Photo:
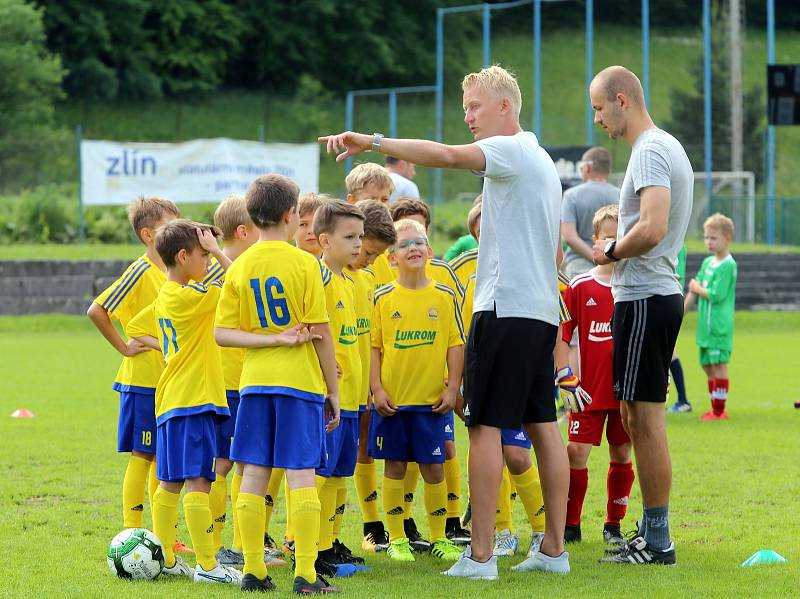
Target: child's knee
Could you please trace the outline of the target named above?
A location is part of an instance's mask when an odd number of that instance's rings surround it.
[[[420,472],[425,482],[429,484],[437,484],[444,481],[444,469],[443,464],[419,464]]]

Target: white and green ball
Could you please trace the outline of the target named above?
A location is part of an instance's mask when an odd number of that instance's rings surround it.
[[[157,578],[162,571],[164,563],[164,557],[161,543],[157,536],[148,530],[140,528],[131,528],[122,531],[113,538],[107,552],[107,563],[110,571],[118,577],[136,580],[151,580]]]

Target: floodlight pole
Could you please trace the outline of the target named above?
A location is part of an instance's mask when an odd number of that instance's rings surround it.
[[[771,245],[775,243],[775,131],[773,125],[768,124],[767,133],[767,243]],[[774,0],[767,0],[767,35],[768,65],[773,65],[775,62],[775,15]]]
[[[585,91],[586,97],[586,144],[592,146],[594,142],[593,137],[593,112],[591,100],[589,96],[589,89],[593,76],[593,0],[586,0],[586,11],[585,15],[586,27],[586,87]]]
[[[703,0],[703,35],[704,57],[703,65],[704,95],[704,157],[706,202],[705,203],[705,215],[709,216],[711,212],[712,186],[711,174],[712,170],[712,104],[711,51],[710,0]]]
[[[646,105],[649,109],[650,89],[650,25],[649,0],[642,0],[641,6],[642,18],[642,41],[643,63],[642,80],[645,102]]]
[[[353,131],[353,120],[354,98],[353,92],[349,91],[346,96],[345,119],[345,131]],[[352,169],[353,157],[348,157],[345,161],[345,174],[349,173]]]
[[[533,25],[534,47],[533,53],[534,83],[534,115],[533,124],[534,132],[540,144],[542,144],[542,135],[541,120],[542,116],[541,95],[541,0],[534,0],[533,5]]]
[[[483,51],[483,67],[485,68],[490,66],[491,62],[491,5],[485,2],[483,5]]]
[[[78,191],[79,213],[79,239],[80,243],[85,243],[85,221],[83,195],[82,178],[82,158],[81,154],[82,138],[82,125],[77,125],[75,129],[75,134],[77,157]]]

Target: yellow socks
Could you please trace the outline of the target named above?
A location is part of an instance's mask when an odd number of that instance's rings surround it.
[[[318,498],[321,507],[320,512],[319,542],[318,547],[318,551],[324,551],[331,548],[333,543],[333,529],[335,517],[337,489],[338,484],[336,478],[332,477],[328,478],[316,476]]]
[[[285,469],[281,468],[273,468],[268,482],[267,491],[265,498],[265,533],[269,533],[270,523],[277,495],[280,489],[280,485],[285,473]]]
[[[430,542],[433,543],[439,540],[445,539],[445,530],[447,514],[447,485],[445,480],[435,484],[424,483],[424,500],[426,511],[428,515]]]
[[[264,498],[256,494],[239,492],[237,503],[237,518],[245,562],[243,570],[244,575],[250,573],[262,580],[267,574],[266,567],[264,563]]]
[[[148,495],[152,512],[153,498],[155,493],[160,483],[157,478],[156,469],[156,460],[154,455],[154,459],[150,463],[148,478]]]
[[[510,475],[516,486],[519,497],[522,502],[531,525],[534,532],[544,532],[545,528],[545,515],[543,497],[537,468],[534,464],[525,472],[519,475]]]
[[[405,512],[404,501],[404,480],[397,480],[388,478],[384,476],[383,480],[382,493],[384,512],[390,539],[393,540],[405,538],[405,534],[403,522]]]
[[[147,476],[150,469],[150,461],[131,455],[124,475],[122,492],[123,504],[123,523],[125,528],[139,528],[143,526],[143,506]]]
[[[404,482],[404,500],[405,504],[404,509],[407,517],[411,518],[414,496],[420,475],[418,463],[409,462],[407,465],[407,470]]]
[[[237,504],[243,476],[234,471],[232,478],[231,489],[231,501],[233,517],[233,542],[232,546],[234,550],[241,552],[242,548],[238,520]]]
[[[461,504],[461,471],[460,464],[457,456],[451,459],[447,459],[444,464],[445,479],[447,490],[447,518],[460,518]]]
[[[498,507],[496,517],[496,530],[499,531],[506,529],[513,532],[514,530],[512,520],[512,516],[510,496],[510,480],[507,468],[504,468],[498,498]]]
[[[216,551],[213,539],[214,524],[209,503],[209,494],[202,492],[189,492],[184,495],[183,504],[186,524],[198,564],[206,571],[213,569],[217,562],[215,555]]]
[[[226,520],[227,482],[224,477],[217,475],[216,480],[212,483],[209,495],[209,504],[211,511],[213,526],[213,540],[215,551],[220,549],[223,545],[222,538],[222,532],[224,528]]]
[[[378,509],[377,477],[375,461],[368,464],[357,463],[353,477],[356,490],[361,511],[363,522],[375,522],[380,521],[380,517]]]
[[[295,538],[295,576],[300,576],[312,583],[316,581],[315,563],[317,556],[317,546],[319,538],[320,510],[320,503],[316,488],[312,487],[303,488],[290,490]]]
[[[333,526],[332,536],[334,540],[338,538],[341,531],[343,517],[345,509],[347,491],[345,478],[337,477],[335,480],[337,484],[336,488],[335,515]]]
[[[153,531],[161,542],[164,555],[164,565],[168,567],[174,566],[175,562],[175,557],[173,549],[176,539],[176,529],[178,517],[178,506],[180,495],[170,492],[159,486],[154,494],[152,512],[153,510]]]

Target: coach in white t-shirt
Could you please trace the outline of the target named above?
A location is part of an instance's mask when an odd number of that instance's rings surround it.
[[[384,160],[386,169],[394,182],[395,188],[389,199],[389,203],[392,204],[400,198],[406,197],[418,199],[420,195],[418,187],[412,180],[416,175],[416,171],[415,164],[392,156],[385,156]]]
[[[496,557],[492,555],[496,506],[503,464],[500,430],[525,428],[536,450],[546,514],[546,533],[539,552],[514,569],[568,573],[569,557],[563,546],[569,476],[567,453],[557,426],[554,402],[553,352],[559,319],[556,256],[559,234],[560,183],[554,164],[533,133],[523,131],[520,126],[521,93],[514,76],[496,65],[466,76],[462,83],[465,120],[476,141],[472,144],[452,146],[423,140],[384,139],[380,134],[368,135],[349,132],[323,137],[329,153],[342,150],[337,161],[371,149],[423,166],[468,169],[485,178],[473,321],[465,349],[464,414],[470,437],[469,485],[472,510],[472,543],[458,562],[444,574],[474,579],[497,579]]]

